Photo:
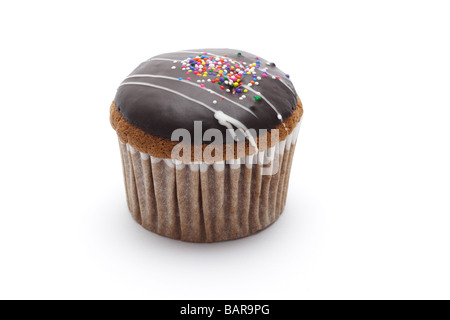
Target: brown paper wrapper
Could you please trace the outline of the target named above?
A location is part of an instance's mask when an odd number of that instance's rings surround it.
[[[298,132],[297,127],[291,135],[271,149],[246,158],[247,164],[225,163],[209,164],[205,163],[187,164],[166,159],[158,159],[139,152],[119,141],[122,157],[128,206],[134,219],[145,228],[158,234],[175,239],[192,242],[213,242],[229,240],[245,237],[264,229],[276,221],[282,213],[285,206],[288,188],[290,171]],[[251,164],[251,157],[255,163]]]

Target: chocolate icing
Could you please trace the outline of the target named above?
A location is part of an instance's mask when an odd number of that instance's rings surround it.
[[[115,99],[115,103],[119,111],[127,121],[144,131],[150,134],[170,139],[173,131],[180,128],[186,128],[192,135],[194,131],[194,121],[202,121],[203,132],[210,128],[218,129],[225,133],[227,127],[221,125],[215,117],[214,110],[221,111],[228,116],[238,120],[249,129],[272,129],[281,123],[293,113],[297,103],[297,95],[289,77],[275,66],[275,64],[247,52],[228,49],[201,49],[162,54],[142,63],[130,74],[131,78],[127,78],[118,89]],[[215,79],[215,76],[199,77],[192,74],[186,75],[187,70],[182,70],[182,61],[206,53],[213,56],[221,56],[250,64],[260,61],[260,68],[256,70],[257,76],[261,76],[264,70],[268,72],[268,76],[259,81],[259,85],[255,85],[249,89],[245,99],[240,100],[241,94],[235,95],[220,88],[219,84],[210,82],[198,83],[197,80]],[[245,85],[252,80],[252,75],[244,75],[242,81]],[[146,74],[157,77],[144,77],[136,76]],[[210,90],[227,98],[223,99],[217,95],[210,92]],[[254,96],[262,96],[261,100],[256,100]],[[203,102],[208,108],[195,101]],[[281,79],[272,79],[278,75]],[[250,90],[258,91],[259,95]],[[188,76],[193,79],[187,81]],[[144,82],[150,86],[143,85]],[[205,87],[201,88],[202,83]]]

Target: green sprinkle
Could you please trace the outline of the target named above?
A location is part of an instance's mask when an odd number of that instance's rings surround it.
[[[238,52],[238,56],[241,56],[243,54],[240,52]]]
[[[260,101],[262,98],[261,97],[256,95],[255,97],[254,95],[254,98],[256,101]]]

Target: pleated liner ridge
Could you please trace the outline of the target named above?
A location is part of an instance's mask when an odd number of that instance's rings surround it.
[[[168,159],[160,159],[138,152],[130,146],[119,141],[122,157],[128,206],[135,220],[145,228],[155,233],[175,239],[191,242],[215,242],[236,239],[248,236],[268,227],[279,218],[285,206],[289,182],[289,177],[299,126],[283,141],[279,142],[276,146],[259,154],[259,160],[254,164],[180,164]],[[271,165],[266,163],[268,158],[274,161],[272,168],[276,174],[262,174],[262,170],[266,170]]]

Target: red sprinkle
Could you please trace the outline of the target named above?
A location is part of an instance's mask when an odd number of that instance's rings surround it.
[[[224,86],[220,86],[220,87],[223,91],[225,88]]]

